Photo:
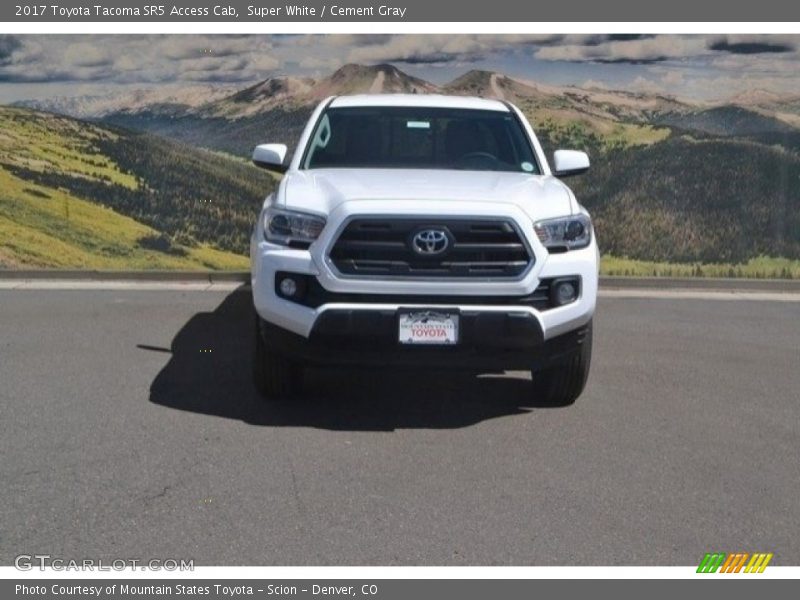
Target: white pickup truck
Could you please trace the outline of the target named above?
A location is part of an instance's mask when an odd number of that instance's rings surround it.
[[[499,100],[419,94],[339,96],[322,101],[313,113],[288,164],[285,144],[263,144],[253,149],[254,164],[284,174],[277,190],[266,199],[251,238],[251,277],[256,319],[253,381],[264,398],[291,398],[299,391],[306,365],[349,365],[531,371],[533,402],[559,405],[572,404],[584,389],[591,361],[592,319],[596,303],[599,255],[589,215],[559,178],[587,171],[589,156],[580,151],[556,150],[552,170],[529,123],[515,105]]]

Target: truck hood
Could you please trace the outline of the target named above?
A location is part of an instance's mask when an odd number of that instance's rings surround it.
[[[407,201],[504,203],[517,205],[534,219],[540,219],[571,214],[578,208],[573,205],[571,191],[553,176],[530,175],[523,173],[438,170],[374,169],[316,169],[301,171],[290,171],[285,175],[278,192],[277,203],[291,209],[329,214],[341,204],[353,200],[391,201],[400,203]]]

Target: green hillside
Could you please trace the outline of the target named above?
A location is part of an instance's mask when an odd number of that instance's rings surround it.
[[[132,130],[148,132],[194,146],[216,150],[244,158],[249,158],[255,145],[272,142],[288,143],[292,152],[294,145],[313,110],[313,106],[306,106],[296,107],[282,107],[267,111],[232,119],[221,116],[210,116],[188,113],[177,116],[167,115],[157,111],[141,111],[134,114],[120,113],[110,115],[102,119],[104,123]]]
[[[616,273],[678,273],[797,277],[800,252],[800,129],[787,115],[794,105],[771,109],[733,105],[706,107],[684,103],[669,97],[601,89],[547,86],[486,71],[471,71],[442,87],[409,76],[390,66],[347,65],[323,79],[284,77],[269,79],[222,98],[193,107],[136,106],[99,115],[103,126],[29,111],[0,110],[0,175],[16,182],[7,186],[1,218],[17,217],[16,227],[36,223],[42,210],[57,211],[57,219],[43,239],[77,234],[67,215],[77,214],[67,198],[87,201],[94,211],[101,205],[114,211],[115,218],[130,217],[140,229],[122,244],[120,236],[80,244],[86,261],[101,260],[106,264],[209,264],[201,252],[245,254],[252,222],[261,199],[274,187],[276,179],[246,163],[253,146],[266,141],[295,144],[315,103],[331,94],[356,91],[434,91],[502,98],[516,103],[531,120],[549,158],[557,147],[585,149],[591,154],[592,170],[568,182],[593,215],[601,250],[610,257],[603,269]],[[9,241],[0,242],[0,263],[27,262],[58,265],[67,252],[31,237],[27,250],[9,250]],[[113,254],[119,243],[130,250],[122,257]],[[244,258],[222,254],[244,269]],[[3,236],[21,246],[25,235]],[[35,251],[56,255],[39,258]]]
[[[0,107],[0,266],[8,268],[37,267],[104,269],[246,269],[249,231],[262,197],[274,186],[274,179],[245,162],[146,135],[100,126],[65,117],[14,108]]]
[[[800,188],[795,184],[800,178],[800,155],[782,147],[768,146],[750,141],[721,138],[698,140],[683,135],[643,148],[630,148],[610,153],[595,163],[589,173],[570,182],[576,194],[593,215],[602,250],[615,256],[675,263],[744,263],[757,257],[766,256],[800,259]]]

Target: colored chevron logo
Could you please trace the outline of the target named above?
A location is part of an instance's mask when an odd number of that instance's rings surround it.
[[[696,572],[701,573],[763,573],[773,557],[773,553],[754,553],[752,554],[744,552],[730,553],[717,552],[713,553],[706,553],[699,565]]]

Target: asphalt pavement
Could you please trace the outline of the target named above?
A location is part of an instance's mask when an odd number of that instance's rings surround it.
[[[761,298],[727,301],[710,296],[608,294],[601,297],[595,321],[593,364],[587,390],[573,407],[538,407],[525,373],[487,374],[424,371],[312,371],[303,400],[289,404],[260,402],[250,386],[251,315],[246,291],[0,290],[0,564],[9,565],[17,554],[46,554],[66,558],[185,558],[199,565],[524,565],[697,564],[707,551],[773,552],[775,566],[800,563],[800,302]]]

